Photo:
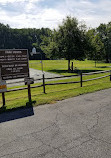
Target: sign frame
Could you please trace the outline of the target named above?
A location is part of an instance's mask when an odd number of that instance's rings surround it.
[[[3,54],[3,53],[5,54],[2,56],[1,54],[0,55],[0,61],[1,73],[1,77],[3,80],[7,80],[14,79],[23,78],[30,77],[29,70],[29,60],[28,49],[0,49],[0,52],[1,53]],[[6,59],[3,59],[3,58],[4,55],[5,58]],[[24,66],[19,66],[22,65]],[[2,60],[4,60],[3,62]],[[16,72],[17,71],[19,72]]]

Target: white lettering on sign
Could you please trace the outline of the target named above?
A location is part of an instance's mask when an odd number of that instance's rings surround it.
[[[5,51],[5,54],[12,54],[12,51]]]
[[[13,51],[14,54],[22,54],[22,51]]]

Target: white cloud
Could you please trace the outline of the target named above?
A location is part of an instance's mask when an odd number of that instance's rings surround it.
[[[58,26],[62,21],[62,19],[69,15],[73,16],[77,18],[81,21],[85,21],[88,27],[89,26],[95,27],[97,26],[101,23],[106,23],[110,21],[111,21],[111,16],[110,18],[111,12],[111,1],[109,0],[99,0],[95,1],[87,0],[56,0],[56,3],[57,2],[55,6],[51,6],[51,4],[48,4],[48,2],[44,0],[0,0],[0,10],[1,8],[0,17],[0,22],[3,22],[4,24],[8,24],[12,27],[22,28],[23,27],[37,27],[35,28],[46,27],[53,28]],[[52,3],[55,2],[54,0],[52,0]],[[41,4],[45,3],[44,4],[44,5]]]
[[[0,4],[12,3],[25,2],[38,2],[42,0],[0,0]]]
[[[70,15],[75,17],[81,21],[81,20],[85,21],[88,27],[95,27],[99,26],[100,23],[109,23],[107,22],[111,21],[111,16],[110,18],[111,12],[111,1],[109,0],[98,0],[94,2],[95,1],[87,0],[66,0],[65,4],[63,5],[62,3],[59,7],[59,9],[62,8],[62,9],[65,13],[66,15]]]

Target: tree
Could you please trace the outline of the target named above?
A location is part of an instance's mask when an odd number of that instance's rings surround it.
[[[102,43],[104,43],[105,55],[106,62],[110,62],[108,61],[111,60],[111,51],[110,53],[111,47],[111,22],[107,23],[109,24],[100,24],[100,25],[97,29],[99,35],[101,39]]]
[[[3,49],[14,49],[12,48],[19,49],[28,49],[30,53],[31,51],[33,46],[35,46],[37,51],[38,52],[43,53],[44,57],[45,56],[40,46],[42,42],[42,37],[41,39],[42,35],[44,37],[48,37],[49,33],[51,30],[47,28],[42,28],[40,29],[32,28],[16,29],[10,28],[9,25],[5,25],[0,23],[0,48]],[[29,52],[29,57],[31,58],[30,54]],[[37,56],[36,59],[38,59]]]
[[[85,56],[86,41],[85,30],[84,31],[83,27],[84,26],[80,27],[77,19],[75,18],[73,18],[69,16],[65,19],[64,19],[62,23],[56,31],[55,29],[54,38],[54,42],[56,42],[56,45],[58,52],[56,53],[59,58],[66,58],[64,59],[68,60],[68,71],[70,71],[70,60],[74,59],[78,59],[80,60],[84,58]]]
[[[104,44],[103,44],[99,35],[97,31],[95,30],[97,29],[90,29],[92,30],[88,30],[87,35],[89,43],[89,51],[87,53],[87,58],[90,59],[95,60],[95,68],[96,66],[96,61],[104,59],[105,53],[104,48]]]
[[[104,55],[104,45],[101,41],[100,37],[98,35],[98,34],[94,36],[93,40],[92,40],[95,52],[94,54],[95,66],[96,68],[96,63],[98,60],[102,60],[102,59]]]
[[[10,38],[11,30],[9,26],[10,25],[5,25],[1,23],[0,24],[0,48],[2,48],[3,49],[8,47],[9,45],[10,39],[9,41]]]
[[[52,59],[52,60],[57,59],[56,51],[57,53],[57,47],[56,42],[54,42],[53,38],[54,40],[54,31],[52,31],[50,30],[48,35],[46,36],[42,36],[41,48],[44,53],[46,54],[47,58]]]

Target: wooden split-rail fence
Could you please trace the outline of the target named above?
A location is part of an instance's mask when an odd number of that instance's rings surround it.
[[[42,78],[34,80],[34,81],[38,82],[36,81],[41,81],[42,83],[43,84],[39,85],[30,86],[30,88],[34,88],[43,87],[43,93],[46,93],[46,86],[56,85],[67,84],[71,84],[80,83],[80,87],[83,87],[83,83],[89,81],[91,81],[101,79],[109,76],[109,80],[111,81],[111,70],[106,70],[108,71],[101,71],[86,73],[82,73],[82,71],[80,71],[78,75],[74,75],[64,76],[57,77],[45,78],[45,74],[43,72],[42,77]],[[76,77],[80,77],[79,81],[63,82],[51,83],[47,82],[49,83],[45,82],[47,81],[55,80],[54,81],[61,79],[62,77],[63,79],[68,78],[74,78]],[[83,80],[83,76],[87,76],[92,75],[101,74],[104,73],[102,74],[107,73],[109,74],[103,76],[89,79],[85,80]],[[27,89],[28,89],[29,86],[28,84],[28,87],[24,87],[18,88],[7,90],[7,92],[5,93],[17,91],[21,91]],[[19,82],[7,83],[10,84],[14,84],[24,82],[22,81],[17,81]],[[5,102],[4,98],[3,100],[3,104]],[[31,96],[30,95],[30,99],[29,101],[31,100]],[[4,94],[3,92],[2,97]]]

